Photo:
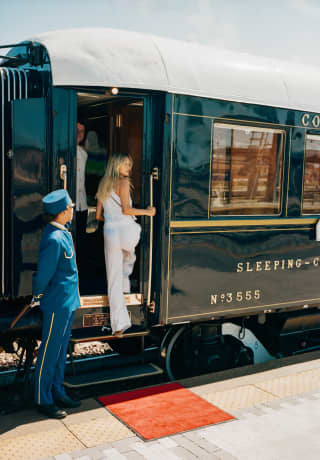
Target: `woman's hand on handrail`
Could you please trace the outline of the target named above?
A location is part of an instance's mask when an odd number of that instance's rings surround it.
[[[152,206],[148,206],[145,211],[147,212],[146,215],[151,217],[155,216],[156,212],[156,208]]]

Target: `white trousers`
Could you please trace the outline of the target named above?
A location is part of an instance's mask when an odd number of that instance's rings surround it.
[[[110,309],[110,315],[112,332],[128,329],[132,325],[125,302],[124,293],[130,293],[130,282],[129,277],[132,273],[136,258],[135,253],[135,248],[139,242],[141,229],[140,225],[132,220],[132,223],[122,225],[106,224],[104,228],[104,238],[105,258],[108,287],[108,294]]]

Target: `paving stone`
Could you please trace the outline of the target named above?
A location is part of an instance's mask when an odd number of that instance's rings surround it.
[[[86,451],[89,449],[80,449],[82,450],[77,450],[70,453],[69,454],[73,460],[74,459],[75,459],[82,456],[86,455]]]
[[[211,454],[210,454],[206,451],[200,447],[183,435],[177,435],[174,437],[174,441],[175,441],[181,446],[192,453],[197,457],[204,459],[208,458],[209,459]]]
[[[171,436],[170,439],[177,443],[179,446],[181,441],[182,442],[183,442],[185,438],[182,434],[178,434]]]
[[[55,460],[72,460],[72,457],[68,454],[64,454],[66,453],[62,454],[61,454],[54,457]]]
[[[149,445],[149,443],[144,443],[142,444],[136,443],[133,447],[137,452],[147,459],[154,460],[179,460],[179,457],[175,455],[174,454],[172,449],[166,449],[162,447],[159,444],[158,446],[154,444],[153,445]]]
[[[188,431],[190,432],[186,432],[182,434],[191,441],[196,442],[200,440],[200,436],[198,431]]]
[[[143,441],[139,439],[136,435],[135,437],[132,437],[124,439],[110,443],[110,446],[116,448],[120,453],[133,450],[132,449],[132,447],[131,447],[133,444],[138,442],[143,443]]]
[[[204,429],[200,429],[196,431],[188,432],[187,432],[182,435],[188,438],[188,439],[197,445],[203,448],[209,452],[213,452],[218,449],[219,449],[219,447],[213,443],[210,442],[209,445],[207,440],[202,436]]]
[[[89,456],[85,455],[86,456],[76,457],[75,460],[91,460],[91,458]]]
[[[168,437],[164,438],[162,438],[158,440],[158,441],[161,446],[169,449],[177,446],[177,443],[175,441]]]
[[[126,459],[131,460],[142,460],[146,458],[137,452],[135,451],[128,451],[130,452],[125,452],[125,455]]]
[[[220,447],[215,444],[209,440],[207,439],[202,438],[201,443],[198,445],[208,452],[213,453],[217,451]]]
[[[81,451],[78,451],[70,454],[74,460],[80,460],[78,459],[87,456],[91,459],[89,460],[101,460],[101,459],[103,456],[102,450],[96,447],[92,447],[94,448],[88,448]]]
[[[201,438],[200,437],[198,441],[195,441],[196,446],[197,445],[209,453],[213,453],[220,449],[219,448],[219,447],[205,439]]]
[[[104,449],[102,453],[108,460],[126,460],[126,457],[117,450],[115,448],[112,448],[108,449]]]
[[[214,453],[217,459],[222,460],[238,460],[238,458],[225,451],[221,449],[220,449]]]
[[[173,453],[178,456],[179,459],[189,460],[193,460],[199,458],[181,446],[178,446],[171,449],[169,450]]]
[[[258,416],[263,416],[265,414],[263,410],[259,407],[251,407],[253,408],[246,409],[245,414],[255,415]],[[276,408],[280,408],[280,406],[281,405],[277,404],[273,407]]]
[[[161,446],[159,442],[159,440],[152,440],[144,442],[145,445],[149,447],[147,448],[154,447],[155,447],[159,449],[161,448]]]

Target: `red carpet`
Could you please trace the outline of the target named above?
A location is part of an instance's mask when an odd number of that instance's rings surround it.
[[[97,398],[111,412],[143,438],[147,440],[158,438],[209,425],[234,419],[233,416],[219,409],[177,383],[170,383],[164,385]]]

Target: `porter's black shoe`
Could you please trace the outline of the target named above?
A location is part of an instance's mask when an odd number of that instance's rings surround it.
[[[67,414],[64,410],[60,409],[54,404],[49,404],[51,405],[37,405],[36,407],[39,412],[49,417],[50,418],[60,419],[64,418],[68,415]]]
[[[55,402],[58,407],[65,408],[76,408],[80,406],[81,404],[81,402],[77,400],[72,400],[70,397],[66,396],[64,397],[59,399],[55,399]]]

